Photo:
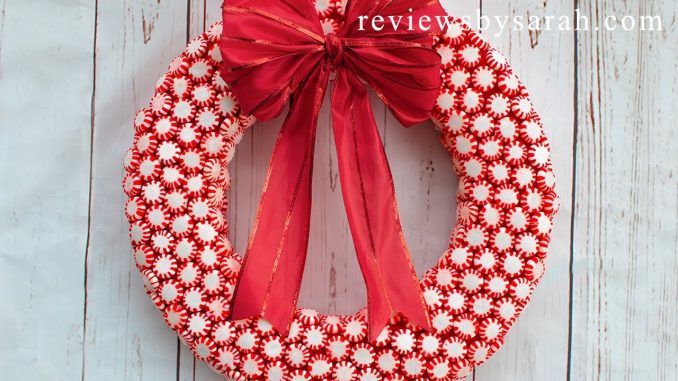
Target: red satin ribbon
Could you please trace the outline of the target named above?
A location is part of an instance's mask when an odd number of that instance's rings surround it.
[[[263,121],[279,115],[293,93],[295,97],[278,137],[261,199],[256,221],[234,296],[232,319],[236,320],[256,316],[263,317],[282,333],[286,333],[293,316],[300,287],[308,244],[314,145],[318,114],[333,70],[337,72],[332,95],[332,118],[343,197],[358,259],[367,288],[369,335],[374,340],[395,313],[401,313],[412,323],[426,329],[431,326],[419,284],[408,253],[399,219],[391,173],[373,115],[365,83],[371,87],[403,125],[410,126],[428,119],[439,87],[440,58],[432,48],[432,31],[408,30],[404,24],[397,30],[387,23],[381,31],[372,30],[367,21],[365,30],[359,30],[358,15],[404,16],[434,16],[446,14],[437,1],[403,0],[349,1],[346,12],[346,22],[337,34],[324,35],[311,0],[226,0],[223,9],[223,32],[221,47],[223,59],[222,76],[230,85],[245,112]]]

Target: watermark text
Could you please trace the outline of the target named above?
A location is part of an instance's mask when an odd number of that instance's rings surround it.
[[[503,15],[485,16],[478,8],[474,15],[466,15],[459,18],[464,22],[479,31],[492,33],[497,37],[507,32],[527,30],[532,31],[626,31],[663,31],[663,21],[661,16],[655,15],[607,15],[594,22],[589,16],[576,9],[569,15],[517,15],[511,16]],[[386,16],[377,15],[371,16],[358,16],[359,30],[363,31],[369,28],[375,31],[389,30],[428,31],[432,29],[447,30],[455,25],[455,19],[449,16],[440,16],[418,15],[408,14],[410,15]]]

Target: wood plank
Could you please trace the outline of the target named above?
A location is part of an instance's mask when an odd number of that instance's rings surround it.
[[[0,324],[3,328],[0,356],[1,378],[9,380],[75,380],[81,377],[83,357],[84,295],[85,256],[87,243],[90,166],[91,107],[93,64],[94,1],[66,0],[62,2],[45,2],[37,7],[28,2],[0,0],[0,298],[3,302]]]
[[[205,25],[211,25],[216,22],[222,20],[221,7],[223,1],[219,0],[205,0],[205,8],[206,12],[204,14],[205,18]]]
[[[554,221],[554,228],[550,250],[546,263],[547,271],[535,293],[531,303],[508,335],[504,347],[484,365],[477,369],[475,379],[479,381],[492,380],[553,380],[565,378],[567,371],[568,330],[569,322],[569,280],[572,171],[573,160],[574,96],[574,33],[565,31],[545,31],[539,32],[505,30],[502,34],[496,22],[492,22],[493,28],[482,33],[494,46],[508,57],[514,70],[529,90],[534,107],[542,117],[545,131],[550,140],[555,173],[557,177],[557,189],[563,206]],[[497,0],[485,0],[482,4],[482,14],[491,18],[537,15],[541,17],[548,15],[572,15],[572,0],[565,0],[509,2]]]
[[[187,41],[189,41],[196,36],[205,31],[206,27],[206,11],[207,13],[206,5],[207,7],[206,0],[187,0],[187,15],[188,19],[187,24]]]
[[[675,1],[656,0],[629,2],[581,0],[580,11],[600,26],[607,15],[662,15],[665,30],[661,32],[625,31],[579,32],[578,55],[579,74],[578,91],[581,100],[578,115],[574,242],[574,290],[571,380],[674,380],[678,371],[678,340],[674,330],[678,323],[678,294],[675,278],[678,273],[678,228],[676,221],[678,206],[678,163],[675,152],[678,142],[675,122],[678,118],[675,95],[678,84],[678,65],[676,59],[677,37],[673,30],[678,13]]]
[[[127,222],[122,212],[125,199],[120,187],[123,174],[121,163],[125,148],[130,146],[133,134],[132,119],[136,110],[146,104],[150,98],[157,78],[164,72],[171,59],[182,51],[185,45],[187,30],[187,3],[144,1],[99,2],[96,53],[96,81],[94,147],[92,222],[87,285],[88,296],[87,313],[87,327],[84,380],[168,380],[177,378],[177,338],[166,326],[161,316],[144,293],[139,274],[133,263],[127,232]]]

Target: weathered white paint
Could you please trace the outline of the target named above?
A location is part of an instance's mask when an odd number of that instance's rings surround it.
[[[604,14],[663,14],[666,31],[653,33],[631,32],[603,32],[578,39],[578,112],[576,142],[574,229],[572,339],[572,378],[578,380],[675,380],[678,374],[678,303],[678,154],[678,134],[675,124],[678,119],[678,35],[676,31],[677,6],[674,0],[651,0],[640,2],[581,1],[582,10],[600,23]]]
[[[121,157],[131,138],[131,116],[150,96],[156,79],[189,38],[220,18],[218,0],[136,1],[63,0],[59,2],[0,1],[0,300],[0,325],[4,327],[0,344],[0,380],[148,380],[215,381],[221,379],[178,344],[146,297],[131,260],[122,208]],[[678,191],[678,135],[670,124],[678,118],[675,96],[678,92],[677,39],[673,31],[678,7],[672,0],[650,0],[634,3],[615,0],[523,0],[509,3],[499,0],[445,1],[452,14],[473,14],[478,6],[486,15],[570,14],[577,2],[584,13],[598,20],[608,14],[661,14],[665,21],[665,32],[518,32],[486,37],[508,55],[514,68],[529,88],[552,143],[553,157],[563,207],[557,218],[548,271],[525,314],[510,333],[505,347],[470,378],[480,381],[543,380],[673,380],[678,372],[677,301]],[[405,130],[375,101],[373,105],[393,171],[405,233],[419,273],[432,264],[443,249],[453,220],[455,183],[449,161],[430,125]],[[337,181],[336,161],[327,107],[323,110],[316,151],[312,237],[301,303],[324,311],[350,312],[364,304],[364,290],[355,259]],[[230,171],[233,179],[231,222],[236,248],[244,248],[280,120],[256,125],[244,138]]]
[[[90,107],[93,86],[94,0],[66,0],[59,2],[43,2],[38,6],[26,1],[0,1],[0,302],[0,380],[75,380],[80,378],[84,352],[85,276],[85,261],[88,237],[88,213],[90,178]]]
[[[187,4],[148,1],[99,2],[97,13],[96,71],[94,100],[92,178],[91,182],[92,198],[89,254],[87,260],[87,320],[83,378],[109,380],[168,380],[176,377],[177,339],[162,326],[162,317],[155,309],[141,290],[141,284],[134,266],[125,255],[130,246],[123,240],[127,233],[124,219],[116,210],[125,201],[119,190],[123,174],[120,168],[120,146],[131,139],[133,132],[127,128],[131,119],[130,112],[151,96],[157,77],[164,72],[168,61],[185,46],[187,30]]]

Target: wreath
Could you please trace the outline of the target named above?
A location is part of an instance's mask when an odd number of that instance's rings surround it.
[[[453,380],[463,378],[497,351],[509,329],[523,310],[542,275],[557,202],[547,140],[527,93],[502,55],[459,19],[446,15],[436,1],[427,3],[413,0],[384,1],[306,0],[271,2],[267,0],[228,0],[223,9],[224,19],[190,42],[159,80],[149,106],[139,111],[134,119],[135,139],[125,159],[124,191],[128,197],[125,212],[137,267],[143,276],[145,289],[170,326],[197,357],[228,377],[240,380]],[[366,87],[372,88],[402,124],[409,126],[431,118],[460,178],[456,221],[448,247],[436,265],[417,280],[402,234],[390,172],[370,108]],[[342,190],[349,222],[368,293],[368,306],[354,315],[324,315],[310,309],[295,308],[307,247],[313,148],[318,111],[329,82],[332,86],[332,121],[339,160]],[[236,253],[228,239],[228,191],[231,183],[227,167],[242,136],[256,121],[279,115],[288,103],[292,104],[277,141],[245,260]],[[450,23],[437,33],[418,30],[360,30],[355,20],[361,15],[404,15],[444,16]]]

